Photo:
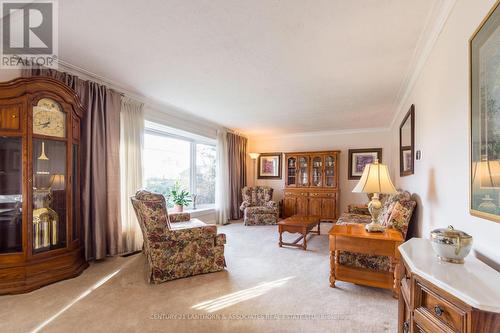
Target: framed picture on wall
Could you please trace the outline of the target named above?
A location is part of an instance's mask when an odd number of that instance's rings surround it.
[[[403,149],[402,152],[402,164],[403,170],[412,170],[413,168],[413,157],[412,150],[410,149]]]
[[[261,153],[258,158],[258,179],[282,179],[282,153]]]
[[[400,124],[399,133],[399,142],[400,164],[400,177],[406,176],[413,175],[415,170],[414,165],[415,137],[415,106],[412,104],[410,108]]]
[[[470,131],[471,135],[470,142],[470,211],[472,215],[488,219],[493,221],[500,222],[500,86],[498,72],[500,65],[500,14],[498,1],[469,41],[470,63]]]
[[[364,169],[367,164],[374,163],[377,158],[380,163],[382,162],[382,148],[369,148],[365,149],[348,149],[348,180],[358,180],[360,179]]]

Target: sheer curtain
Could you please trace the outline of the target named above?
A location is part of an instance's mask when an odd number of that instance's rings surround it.
[[[134,195],[136,191],[142,187],[143,177],[143,161],[144,123],[143,104],[127,97],[122,97],[121,103],[120,124],[120,163],[121,195],[122,249],[123,253],[141,250],[143,242],[142,234],[135,213],[131,204],[130,197]]]
[[[217,130],[216,163],[216,180],[215,197],[216,219],[216,224],[224,224],[228,223],[229,215],[229,169],[227,139],[227,132],[224,130]]]

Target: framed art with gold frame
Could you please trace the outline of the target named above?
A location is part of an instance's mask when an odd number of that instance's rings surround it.
[[[498,1],[471,38],[469,42],[470,77],[470,211],[472,215],[500,222],[500,79],[498,73],[500,69],[500,25],[500,10]]]

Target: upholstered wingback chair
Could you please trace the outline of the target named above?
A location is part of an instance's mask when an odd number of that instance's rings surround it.
[[[381,196],[382,208],[379,217],[379,222],[388,228],[393,228],[401,232],[405,241],[407,237],[407,233],[416,204],[416,201],[412,200],[410,192],[399,190],[396,194]],[[339,263],[343,265],[382,271],[391,271],[391,266],[390,258],[386,256],[370,255],[352,252],[341,251],[339,257]],[[336,224],[366,224],[371,222],[371,217],[366,205],[348,205],[348,212],[341,215]]]
[[[224,234],[217,234],[217,229],[215,225],[208,225],[199,220],[191,218],[189,213],[168,213],[165,199],[163,195],[146,191],[140,189],[131,200],[141,228],[144,240],[144,252],[147,256],[148,266],[148,277],[150,283],[158,283],[179,278],[200,274],[221,271],[225,268],[224,247],[226,239]]]
[[[243,201],[240,208],[244,213],[244,225],[266,225],[277,224],[279,215],[279,210],[276,202],[272,201],[273,191],[272,187],[262,186],[258,186],[254,187],[244,187],[242,190]]]

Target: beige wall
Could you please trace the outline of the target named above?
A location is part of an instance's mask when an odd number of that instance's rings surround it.
[[[365,195],[351,192],[358,181],[352,181],[347,179],[348,165],[348,149],[359,148],[383,148],[383,163],[387,164],[391,164],[390,150],[391,152],[391,142],[390,131],[386,130],[344,133],[333,133],[303,134],[273,137],[269,138],[249,138],[248,152],[257,152],[261,153],[270,152],[286,152],[309,151],[334,150],[341,150],[339,167],[340,197],[340,211],[344,212],[348,204],[353,203],[366,203],[367,199]],[[268,185],[275,189],[274,199],[278,201],[283,198],[284,178],[284,170],[282,180],[257,180],[257,185]],[[248,158],[248,185],[254,185],[255,172],[253,166],[253,161]]]
[[[427,239],[430,231],[438,227],[445,227],[451,224],[456,228],[466,231],[474,237],[474,248],[477,256],[497,267],[500,263],[499,239],[500,233],[500,224],[471,216],[468,210],[468,198],[469,166],[468,147],[469,135],[468,116],[469,108],[468,40],[493,5],[494,0],[458,0],[450,15],[406,103],[393,128],[393,171],[398,170],[397,148],[398,128],[403,117],[411,104],[415,104],[416,126],[416,149],[422,150],[422,159],[416,162],[414,175],[396,179],[396,183],[403,188],[418,194],[420,200],[418,210],[418,234]]]
[[[21,76],[21,70],[9,69],[1,69],[0,72],[0,82],[8,81],[10,80],[18,77]]]
[[[494,4],[495,0],[458,0],[451,13],[427,60],[390,132],[379,131],[352,133],[286,136],[270,138],[249,138],[249,152],[281,152],[327,150],[341,149],[340,177],[341,199],[341,211],[344,211],[348,203],[365,202],[364,195],[350,193],[356,182],[347,180],[347,149],[354,148],[383,147],[383,162],[390,165],[392,170],[391,174],[397,186],[408,190],[417,195],[419,202],[417,213],[417,234],[427,239],[430,231],[438,227],[445,227],[450,224],[473,235],[474,239],[474,254],[498,269],[500,265],[500,255],[498,241],[500,234],[500,224],[471,216],[468,209],[469,160],[468,153],[469,130],[468,121],[469,103],[468,40]],[[416,106],[416,149],[422,150],[422,159],[416,162],[414,175],[400,178],[399,173],[398,139],[399,124],[412,103]],[[275,200],[281,200],[284,183],[284,179],[273,181],[257,180],[257,184],[272,186],[276,191]],[[248,159],[248,183],[254,185],[254,172],[252,160]]]

